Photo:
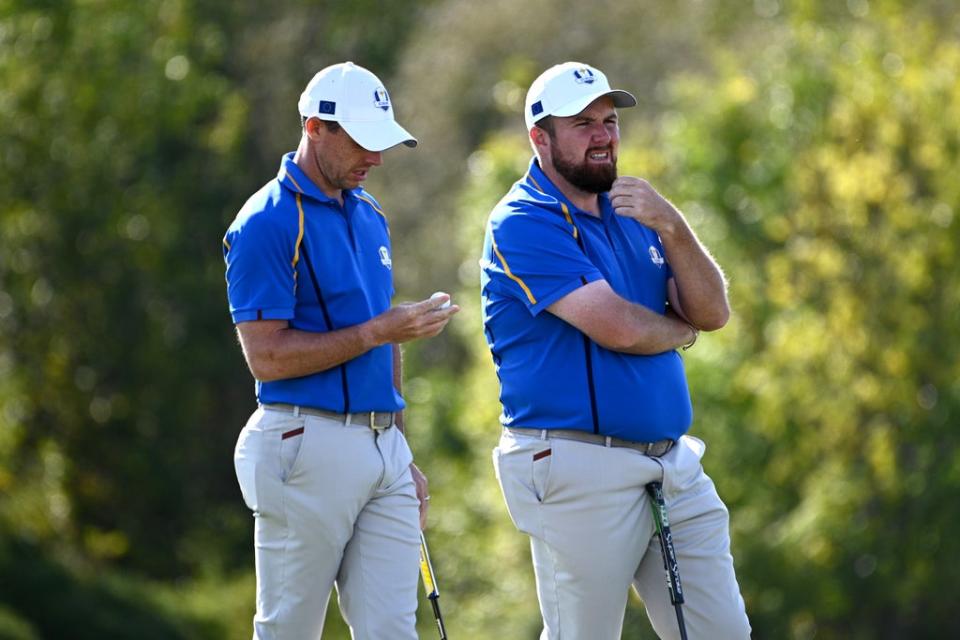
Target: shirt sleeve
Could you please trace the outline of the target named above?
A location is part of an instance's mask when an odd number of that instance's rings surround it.
[[[231,227],[224,239],[224,257],[226,265],[227,292],[231,315],[235,323],[256,320],[289,320],[293,318],[296,299],[296,280],[297,238],[296,229],[286,229],[279,217],[270,215],[266,212],[258,212]]]
[[[584,284],[604,278],[601,273],[586,255],[574,235],[574,228],[561,217],[549,211],[539,210],[532,213],[519,212],[492,219],[488,228],[484,267],[489,276],[489,287],[501,294],[511,296],[522,302],[532,315],[537,315],[544,309]]]

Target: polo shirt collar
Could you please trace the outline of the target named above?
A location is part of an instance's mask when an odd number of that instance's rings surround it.
[[[303,195],[325,203],[330,203],[339,206],[339,202],[324,193],[297,165],[294,160],[295,152],[290,152],[283,156],[277,178],[280,184],[294,193],[299,193]],[[344,189],[343,193],[345,198],[354,196],[359,189]]]
[[[593,215],[580,209],[575,205],[552,183],[540,166],[537,158],[533,156],[526,177],[527,183],[533,188],[567,205],[570,210],[577,214],[593,217]],[[612,209],[607,191],[599,194],[601,218],[606,220]]]

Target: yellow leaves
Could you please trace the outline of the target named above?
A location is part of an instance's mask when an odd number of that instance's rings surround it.
[[[72,523],[72,511],[65,485],[68,462],[62,450],[50,440],[39,444],[36,460],[17,468],[17,475],[13,476],[5,470],[0,474],[0,488],[8,482],[14,490],[9,493],[0,494],[0,515],[6,522],[14,523],[17,531],[41,538],[66,536]],[[0,429],[10,426],[0,423]]]
[[[886,147],[895,147],[901,145],[904,140],[904,129],[902,124],[899,120],[893,119],[882,119],[877,126],[877,139],[881,146]]]
[[[0,495],[6,495],[15,482],[16,478],[11,468],[7,466],[6,461],[11,460],[23,438],[24,432],[23,425],[14,420],[5,403],[0,402]]]
[[[762,219],[761,223],[764,231],[767,237],[774,242],[783,243],[789,238],[792,232],[792,226],[787,216],[778,214],[768,215]]]
[[[821,155],[831,194],[838,203],[853,203],[880,204],[887,197],[890,183],[895,172],[894,159],[888,150],[873,152],[863,151],[843,156],[828,152]]]
[[[653,180],[663,175],[667,168],[667,160],[662,151],[653,144],[642,144],[636,145],[632,144],[628,147],[622,147],[618,159],[618,166],[621,174],[641,176],[649,180]]]
[[[774,254],[768,258],[766,263],[767,281],[767,286],[764,294],[768,300],[778,307],[787,308],[795,304],[798,297],[792,282],[793,267],[787,256],[780,254]]]
[[[756,97],[757,93],[757,89],[755,81],[751,77],[744,75],[737,75],[727,80],[723,88],[723,91],[728,102],[735,104],[745,104],[753,101]]]
[[[128,552],[130,545],[129,539],[121,531],[105,531],[91,527],[86,529],[83,536],[84,547],[92,557],[104,560],[113,560],[122,557]]]
[[[781,540],[802,555],[805,561],[818,567],[829,569],[834,565],[840,552],[839,543],[835,528],[849,526],[849,519],[863,495],[859,483],[849,477],[849,471],[842,460],[830,457],[815,472],[797,480],[801,483],[801,502],[779,526],[779,536]]]
[[[890,376],[895,378],[904,375],[910,367],[910,361],[906,352],[902,349],[897,347],[890,346],[883,350],[880,357],[880,361],[886,373]]]
[[[769,300],[781,308],[788,309],[811,302],[830,281],[843,277],[849,269],[848,258],[840,247],[829,238],[806,238],[800,237],[788,243],[783,252],[773,254],[766,259],[766,294]]]
[[[780,360],[799,363],[822,359],[831,345],[823,317],[812,310],[799,310],[792,313],[786,313],[769,325],[766,332],[770,349],[776,352]]]
[[[930,170],[935,171],[941,168],[946,162],[946,155],[942,143],[938,143],[933,141],[926,141],[916,150],[916,158],[923,167]]]
[[[865,430],[864,439],[864,445],[865,456],[873,475],[875,487],[887,492],[895,492],[898,483],[899,471],[896,454],[898,446],[898,439],[891,426],[884,419],[879,418]]]
[[[823,280],[829,280],[841,275],[845,267],[845,257],[840,249],[832,240],[824,238],[810,239],[801,238],[788,244],[787,249],[789,255],[795,263],[802,265],[807,275]]]
[[[246,137],[245,124],[249,115],[249,106],[246,100],[238,93],[230,93],[221,102],[219,106],[220,112],[214,123],[207,132],[207,143],[211,149],[222,155],[236,151]]]
[[[867,407],[879,407],[883,400],[885,390],[884,386],[876,376],[868,373],[861,372],[854,379],[850,388],[853,398],[855,398],[860,406]]]
[[[924,248],[910,243],[905,243],[894,248],[894,252],[889,256],[899,281],[906,289],[918,292],[928,291],[933,285],[929,271]]]

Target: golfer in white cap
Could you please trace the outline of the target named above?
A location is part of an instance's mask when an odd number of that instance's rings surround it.
[[[614,640],[619,639],[630,585],[641,595],[654,628],[661,638],[744,640],[751,633],[731,558],[727,510],[700,464],[706,446],[686,433],[692,423],[692,409],[680,350],[692,346],[700,330],[718,330],[729,316],[724,277],[679,210],[642,179],[617,175],[619,108],[635,106],[633,95],[611,88],[602,71],[575,61],[548,68],[529,88],[524,117],[535,154],[526,173],[493,209],[487,226],[481,265],[481,290],[485,334],[501,381],[502,431],[493,462],[514,525],[530,537],[543,627],[542,640]],[[649,496],[664,496],[677,560],[670,559],[671,576],[682,575],[673,594],[683,599],[674,606],[666,588],[660,540]]]
[[[379,203],[361,186],[371,169],[382,164],[382,152],[401,143],[413,148],[417,141],[395,121],[389,94],[375,74],[349,62],[324,68],[309,83],[298,102],[303,128],[298,150],[283,157],[278,175],[249,199],[230,226],[223,241],[229,306],[247,363],[255,379],[258,406],[239,436],[234,461],[244,500],[255,516],[257,595],[253,637],[257,640],[315,640],[321,636],[330,591],[336,585],[343,616],[356,640],[415,640],[420,531],[426,519],[427,481],[414,464],[403,431],[399,343],[438,334],[458,309],[445,294],[416,303],[391,306],[393,291],[391,246],[387,220]]]

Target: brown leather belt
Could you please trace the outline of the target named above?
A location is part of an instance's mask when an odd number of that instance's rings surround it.
[[[636,450],[649,457],[661,457],[671,450],[675,443],[672,439],[665,439],[654,442],[638,442],[576,430],[560,429],[545,429],[505,427],[512,434],[536,437],[542,439],[563,439],[617,448],[627,448]]]
[[[311,407],[279,403],[261,405],[264,409],[291,413],[296,416],[303,415],[322,417],[346,424],[356,424],[367,426],[372,429],[380,430],[388,428],[393,425],[395,414],[391,412],[365,412],[344,414]]]

